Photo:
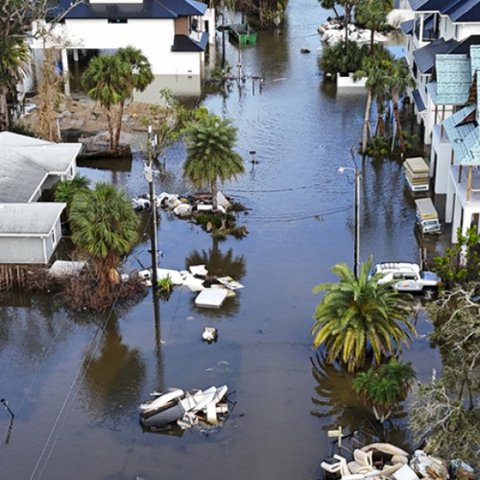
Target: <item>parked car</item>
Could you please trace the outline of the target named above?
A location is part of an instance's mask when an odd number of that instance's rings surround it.
[[[427,288],[438,288],[441,284],[441,278],[433,272],[421,270],[418,264],[406,262],[384,262],[375,265],[371,273],[373,275],[378,275],[378,284],[392,283],[392,288],[398,291],[405,292],[420,292]]]

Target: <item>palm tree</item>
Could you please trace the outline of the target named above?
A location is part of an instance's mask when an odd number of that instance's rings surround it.
[[[353,387],[356,393],[362,396],[371,406],[377,420],[383,424],[390,416],[395,406],[407,397],[413,385],[413,381],[416,377],[415,371],[411,363],[403,363],[392,360],[382,365],[376,370],[371,368],[365,372],[358,373],[353,381]]]
[[[391,63],[389,74],[387,80],[387,86],[391,96],[393,105],[393,110],[398,134],[400,150],[403,153],[405,149],[405,145],[398,104],[399,104],[400,98],[408,88],[414,86],[414,81],[410,74],[407,64],[404,59],[394,59]]]
[[[139,221],[132,208],[129,199],[122,193],[118,191],[111,185],[103,183],[97,183],[94,190],[80,191],[76,194],[72,203],[69,216],[72,230],[72,242],[93,259],[96,276],[98,280],[98,296],[108,293],[111,284],[118,282],[118,273],[116,269],[122,256],[129,252],[138,239]]]
[[[152,72],[150,63],[141,50],[130,46],[119,49],[116,54],[122,62],[128,65],[129,76],[128,81],[130,91],[128,97],[121,100],[120,103],[120,108],[117,119],[117,126],[115,140],[115,144],[118,146],[120,140],[120,136],[122,124],[123,113],[126,99],[132,97],[134,90],[144,91],[149,84],[154,80],[154,76]]]
[[[354,371],[363,365],[367,354],[371,351],[377,364],[386,356],[392,355],[401,350],[402,343],[407,343],[416,332],[408,317],[412,309],[403,297],[387,284],[378,285],[376,276],[370,277],[371,259],[362,265],[357,279],[351,269],[344,263],[336,264],[332,270],[340,279],[338,283],[323,283],[314,288],[314,292],[327,291],[315,312],[315,321],[312,330],[314,348],[324,345],[326,349],[326,362],[332,363],[338,360],[347,365],[349,371]]]
[[[393,8],[393,0],[360,0],[355,10],[355,20],[360,24],[371,30],[370,49],[372,55],[375,47],[374,42],[375,31],[384,30],[387,26],[387,15]]]
[[[6,131],[9,127],[8,97],[16,94],[16,84],[24,79],[29,69],[29,65],[30,57],[28,45],[23,38],[18,38],[13,32],[11,36],[0,36],[0,131]]]
[[[377,107],[377,127],[383,120],[383,102],[385,95],[388,72],[390,67],[390,57],[388,53],[385,49],[377,49],[373,55],[364,57],[361,68],[355,72],[353,78],[356,80],[363,77],[367,78],[365,85],[367,89],[367,100],[364,118],[361,153],[365,155],[370,134],[370,117],[373,97],[376,99]]]
[[[321,7],[328,10],[329,9],[333,9],[336,18],[338,19],[339,17],[338,13],[336,9],[336,5],[337,1],[335,0],[319,0]]]
[[[119,147],[115,141],[117,137],[114,128],[114,107],[125,101],[131,94],[131,88],[129,82],[131,71],[128,64],[122,61],[118,55],[100,55],[92,59],[83,75],[82,80],[88,94],[93,100],[98,101],[106,111],[109,136],[110,149],[115,150]]]
[[[54,200],[57,202],[63,202],[67,204],[67,211],[72,204],[74,198],[77,193],[81,191],[87,191],[89,187],[90,181],[88,178],[80,175],[78,175],[70,180],[63,180],[59,182],[55,185],[54,192]]]
[[[198,117],[196,121],[190,124],[186,130],[187,158],[184,164],[184,176],[194,184],[199,187],[206,185],[210,186],[212,197],[213,210],[217,212],[217,185],[218,181],[224,182],[244,173],[243,161],[240,155],[233,150],[236,142],[236,128],[232,126],[231,121],[223,119],[211,113],[204,113]]]

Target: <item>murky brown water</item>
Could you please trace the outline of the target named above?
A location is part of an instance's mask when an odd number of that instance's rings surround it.
[[[231,274],[246,286],[218,312],[194,307],[192,292],[177,288],[167,303],[161,303],[159,323],[155,321],[150,294],[140,303],[115,310],[108,318],[88,314],[74,315],[64,310],[55,297],[12,296],[0,313],[0,397],[7,398],[17,417],[8,432],[9,414],[0,409],[0,479],[82,480],[87,479],[233,479],[292,480],[321,478],[320,463],[330,448],[325,429],[341,425],[351,430],[370,425],[367,412],[352,393],[348,374],[311,361],[310,332],[314,307],[319,299],[311,293],[314,284],[334,279],[329,268],[338,261],[352,262],[353,183],[349,176],[336,174],[339,165],[352,166],[350,148],[359,140],[365,97],[360,94],[338,94],[323,85],[317,64],[319,41],[315,28],[329,13],[321,10],[316,0],[290,0],[288,24],[277,32],[260,32],[259,46],[243,51],[241,60],[247,73],[265,77],[262,94],[252,92],[250,80],[241,92],[235,85],[228,96],[209,95],[204,102],[210,109],[233,119],[239,130],[239,151],[248,160],[250,150],[256,150],[259,165],[225,188],[252,209],[244,219],[251,233],[246,239],[215,242],[197,227],[163,212],[159,229],[162,267],[184,269],[191,259],[206,261],[211,270]],[[366,161],[362,185],[361,256],[374,255],[375,260],[417,260],[417,246],[413,231],[414,215],[413,200],[406,194],[400,165],[388,162],[376,164]],[[165,387],[200,388],[227,383],[236,405],[226,425],[214,432],[188,431],[181,437],[141,432],[135,407],[153,390]],[[430,349],[426,335],[430,327],[420,311],[417,326],[421,335],[403,358],[414,362],[419,378],[426,379],[439,364],[438,352]],[[119,171],[83,169],[91,178],[115,182],[134,194],[146,192],[140,156]],[[167,160],[168,176],[159,180],[158,189],[176,193],[186,190],[180,178],[183,148],[172,149]],[[150,264],[147,236],[128,259],[128,269]],[[199,340],[203,325],[219,328],[219,342],[208,346]],[[235,66],[238,51],[227,45],[228,60]],[[393,439],[406,441],[400,431],[393,429]],[[300,48],[310,48],[311,54],[301,55]],[[402,412],[395,422],[402,424]]]

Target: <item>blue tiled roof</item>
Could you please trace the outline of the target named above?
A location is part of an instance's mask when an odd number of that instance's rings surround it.
[[[73,8],[66,14],[65,18],[70,19],[106,18],[111,19],[155,18],[168,19],[173,19],[179,16],[188,16],[203,15],[208,6],[204,4],[193,0],[143,0],[143,3],[131,4],[125,3],[103,4],[97,4],[83,3],[78,5]],[[70,6],[71,0],[60,0],[56,12],[65,12]]]
[[[476,110],[476,105],[469,105],[446,119],[443,123],[446,135],[451,144],[455,154],[455,164],[460,165],[480,165],[480,129],[476,120],[466,122],[467,118],[473,114]]]
[[[445,54],[450,52],[459,44],[454,40],[445,41],[442,37],[425,46],[414,51],[413,54],[415,61],[419,70],[422,74],[427,74],[432,73],[435,62],[435,56],[439,54]]]

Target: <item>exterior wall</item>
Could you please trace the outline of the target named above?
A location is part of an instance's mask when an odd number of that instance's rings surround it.
[[[458,24],[456,28],[457,34],[457,40],[461,40],[467,38],[472,35],[478,35],[478,34],[480,30],[480,23],[473,23],[468,24]]]
[[[188,36],[190,32],[189,31],[189,23],[187,18],[185,17],[180,17],[176,19],[175,20],[175,34],[187,35]]]
[[[42,239],[39,237],[0,237],[0,263],[7,263],[11,264],[20,263],[33,263],[44,264],[44,252]]]
[[[431,168],[430,173],[431,176],[435,175],[434,182],[434,192],[437,194],[447,194],[452,154],[452,150],[451,145],[443,132],[442,126],[437,124],[433,127],[432,144],[430,163]]]
[[[61,222],[59,217],[57,222],[49,235],[42,237],[0,236],[0,263],[17,264],[44,264],[48,263],[56,248],[62,236],[61,229]]]
[[[70,48],[100,49],[113,50],[131,45],[141,49],[151,63],[153,73],[157,75],[200,74],[200,62],[188,63],[194,55],[198,60],[199,52],[171,52],[175,33],[174,21],[158,19],[147,20],[143,19],[131,19],[125,24],[109,24],[106,19],[87,19],[85,20],[66,20],[65,24],[70,42]],[[185,53],[191,58],[179,57]]]

